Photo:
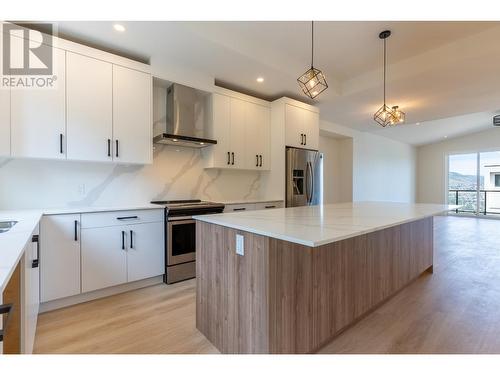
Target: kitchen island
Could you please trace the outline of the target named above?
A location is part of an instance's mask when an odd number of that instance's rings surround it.
[[[222,353],[310,353],[317,350],[411,282],[424,272],[433,270],[433,216],[457,208],[448,205],[371,202],[349,203],[197,216],[197,271],[196,326]]]

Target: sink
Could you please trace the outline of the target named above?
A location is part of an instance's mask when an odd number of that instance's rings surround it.
[[[17,221],[0,221],[0,233],[4,233],[10,230],[13,226],[17,224]]]

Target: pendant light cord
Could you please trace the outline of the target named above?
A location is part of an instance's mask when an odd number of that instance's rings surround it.
[[[384,99],[383,100],[384,104],[384,108],[386,104],[386,38],[384,38],[384,61],[383,80],[384,84],[383,89],[383,95]]]
[[[311,68],[313,68],[314,50],[314,21],[311,21]]]

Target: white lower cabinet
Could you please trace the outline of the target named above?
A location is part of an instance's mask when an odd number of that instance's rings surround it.
[[[164,222],[157,222],[155,223],[129,225],[127,228],[129,237],[127,253],[128,260],[127,265],[127,270],[128,282],[130,282],[165,274],[164,243]]]
[[[82,291],[83,293],[116,285],[126,283],[127,281],[127,254],[126,250],[127,234],[127,226],[118,226],[99,228],[82,229],[81,263],[82,281]]]
[[[22,331],[24,339],[22,340],[23,346],[20,352],[27,354],[31,354],[33,349],[37,324],[37,319],[39,311],[40,297],[40,287],[39,258],[40,254],[39,249],[38,234],[38,226],[32,235],[32,241],[26,245],[24,253],[24,302]]]
[[[163,209],[141,210],[52,215],[44,216],[41,227],[41,268],[41,302],[46,302],[131,282],[146,279],[164,274],[165,267],[164,254],[164,228]]]
[[[81,292],[80,279],[80,214],[66,214],[62,215],[54,215],[44,216],[41,223],[40,244],[40,265],[41,279],[40,298],[41,302],[45,302],[79,294]]]

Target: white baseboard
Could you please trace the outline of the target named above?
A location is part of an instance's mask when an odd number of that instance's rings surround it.
[[[159,284],[163,282],[163,275],[120,285],[85,293],[40,304],[39,313],[42,313],[66,307],[77,304],[118,294],[137,289]]]

